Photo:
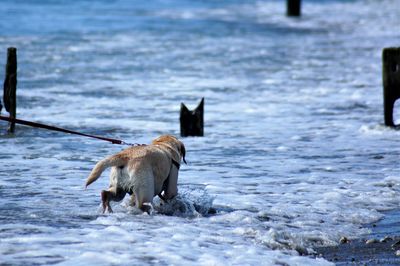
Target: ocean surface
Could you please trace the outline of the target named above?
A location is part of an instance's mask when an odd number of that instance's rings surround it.
[[[114,213],[101,214],[100,191],[108,187],[108,171],[85,191],[85,179],[97,161],[126,147],[86,138],[17,125],[15,136],[6,135],[7,123],[0,122],[0,265],[331,265],[325,260],[300,254],[312,254],[315,247],[337,244],[341,237],[356,238],[369,232],[367,224],[383,219],[386,211],[400,208],[400,132],[383,126],[382,70],[381,55],[383,47],[400,46],[400,1],[393,0],[304,0],[301,18],[287,18],[285,0],[190,0],[114,1],[2,0],[0,6],[0,63],[5,66],[7,48],[14,45],[18,50],[17,117],[93,134],[120,139],[135,143],[148,143],[161,134],[179,135],[179,110],[182,101],[192,110],[205,97],[205,136],[182,138],[186,146],[188,165],[182,165],[179,177],[179,197],[164,205],[155,197],[153,215],[144,214],[127,205],[128,199],[113,205]],[[4,80],[4,71],[0,71],[0,80]]]

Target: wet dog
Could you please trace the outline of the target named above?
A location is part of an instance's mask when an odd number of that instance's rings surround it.
[[[101,160],[97,163],[86,180],[86,187],[98,179],[104,170],[111,166],[110,183],[109,189],[101,191],[103,213],[107,210],[112,213],[110,201],[121,201],[127,193],[131,195],[131,204],[149,213],[151,211],[153,198],[157,195],[164,200],[171,199],[177,195],[177,182],[181,159],[186,163],[185,158],[186,151],[184,144],[175,137],[170,135],[162,135],[152,141],[151,145],[143,145],[130,147],[116,154]]]

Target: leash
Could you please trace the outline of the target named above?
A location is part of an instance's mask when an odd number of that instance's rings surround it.
[[[93,135],[83,133],[66,129],[35,122],[19,119],[2,116],[0,114],[0,120],[11,122],[32,127],[40,128],[49,130],[54,131],[66,133],[78,135],[101,140],[110,142],[113,144],[127,145],[134,146],[138,146],[142,144],[133,143],[135,144],[124,142],[126,141],[116,139]]]
[[[15,122],[14,123],[32,127],[45,129],[53,131],[61,132],[66,133],[73,134],[86,137],[97,139],[110,142],[113,144],[125,145],[134,146],[144,146],[145,144],[132,143],[128,143],[122,140],[93,135],[83,133],[66,129],[35,122],[19,119],[2,116],[0,114],[0,120],[11,122]],[[172,159],[172,163],[178,168],[178,171],[180,168],[180,163]]]

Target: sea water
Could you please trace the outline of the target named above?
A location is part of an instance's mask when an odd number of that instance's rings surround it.
[[[400,46],[400,4],[398,0],[318,0],[303,1],[301,18],[285,17],[286,1],[268,0],[201,0],[108,1],[2,0],[0,6],[0,56],[5,65],[7,47],[13,46],[18,48],[18,117],[92,134],[121,139],[134,143],[147,143],[161,134],[179,135],[179,110],[182,101],[192,110],[205,97],[205,136],[182,138],[186,146],[188,164],[180,167],[178,198],[165,204],[155,197],[153,215],[143,214],[128,205],[128,200],[113,204],[114,213],[101,214],[100,191],[108,187],[108,171],[85,191],[84,181],[97,160],[126,148],[91,139],[17,125],[15,136],[6,135],[7,124],[1,121],[0,152],[0,264],[10,265],[330,265],[323,259],[300,255],[313,253],[314,247],[337,244],[341,237],[356,238],[368,233],[367,224],[384,218],[384,211],[398,208],[400,201],[399,132],[383,126],[381,55],[383,47]]]

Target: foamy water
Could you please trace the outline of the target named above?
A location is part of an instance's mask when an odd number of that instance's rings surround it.
[[[5,64],[7,46],[18,47],[18,117],[38,121],[88,133],[122,139],[128,142],[145,143],[162,134],[179,135],[179,108],[182,101],[192,108],[205,96],[205,137],[181,139],[186,144],[188,165],[181,167],[179,179],[179,197],[165,205],[155,198],[153,215],[142,214],[124,201],[113,205],[114,214],[101,214],[100,191],[108,186],[108,171],[85,192],[83,185],[90,170],[99,159],[119,151],[125,147],[75,136],[18,126],[14,138],[2,133],[0,137],[0,262],[13,265],[221,265],[331,265],[326,260],[299,255],[313,252],[313,247],[338,243],[340,237],[355,238],[367,233],[366,224],[383,218],[383,211],[398,208],[400,187],[398,139],[400,132],[383,127],[381,64],[381,52],[384,47],[400,45],[400,6],[397,0],[367,1],[303,1],[303,16],[299,19],[286,17],[284,1],[112,1],[3,1],[0,7],[0,50]]]

